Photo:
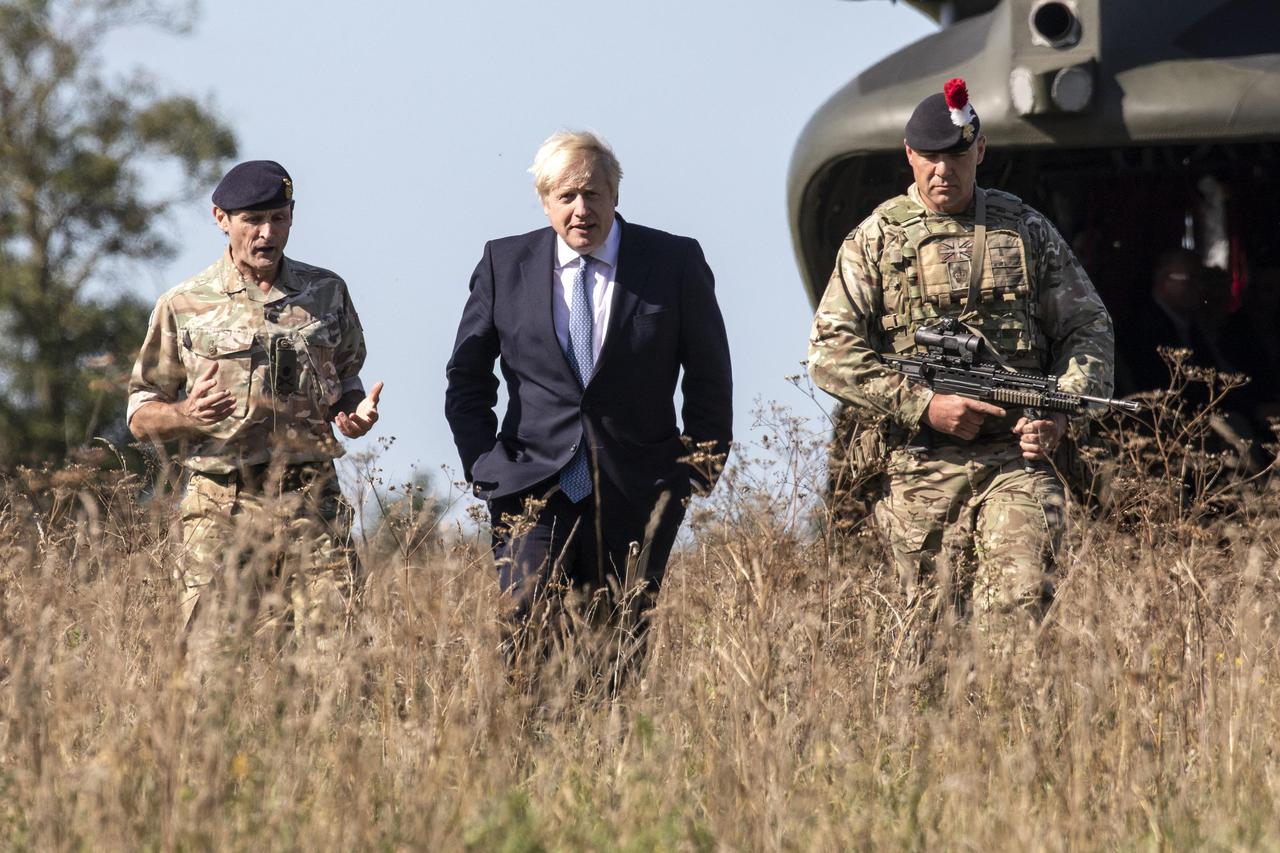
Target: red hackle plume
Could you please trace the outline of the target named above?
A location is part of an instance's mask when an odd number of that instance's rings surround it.
[[[953,78],[944,84],[944,95],[948,108],[954,110],[961,110],[970,103],[966,82],[961,78]]]
[[[974,113],[969,103],[969,97],[965,81],[960,78],[953,78],[944,85],[944,96],[952,123],[958,127],[962,128],[974,120]]]

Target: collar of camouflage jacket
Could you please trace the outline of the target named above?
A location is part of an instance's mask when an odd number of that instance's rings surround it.
[[[218,260],[222,291],[229,296],[241,292],[246,292],[255,297],[262,295],[262,291],[256,285],[252,286],[239,271],[232,260],[229,249]],[[282,257],[273,288],[285,294],[296,293],[302,289],[287,257]],[[265,301],[271,301],[269,294]]]

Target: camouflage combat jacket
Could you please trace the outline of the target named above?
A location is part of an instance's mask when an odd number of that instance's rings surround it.
[[[207,436],[190,447],[184,465],[195,471],[217,475],[277,459],[289,464],[330,460],[345,452],[333,435],[329,408],[349,391],[363,389],[359,375],[366,353],[362,329],[343,280],[331,272],[286,258],[269,293],[240,275],[226,252],[214,265],[161,296],[150,318],[149,327],[130,380],[128,419],[146,402],[178,402],[211,363],[218,363],[217,386],[231,392],[237,403],[232,415],[203,429]]]
[[[939,317],[960,317],[967,303],[974,228],[974,207],[959,215],[929,212],[913,184],[907,193],[882,204],[845,239],[814,321],[809,346],[809,368],[816,385],[847,403],[860,426],[883,425],[895,444],[916,433],[933,392],[909,383],[878,360],[875,353],[913,353],[915,329]],[[979,301],[968,321],[981,330],[1011,367],[1059,375],[1062,390],[1110,397],[1113,381],[1113,327],[1104,305],[1065,241],[1043,215],[1007,193],[986,189],[986,245]]]

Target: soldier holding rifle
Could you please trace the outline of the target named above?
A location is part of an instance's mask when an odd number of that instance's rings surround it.
[[[1008,193],[977,187],[975,174],[988,146],[962,80],[954,80],[919,103],[906,126],[905,152],[915,180],[906,193],[882,204],[845,239],[815,318],[810,341],[810,371],[817,385],[849,405],[861,432],[855,459],[863,465],[878,462],[885,472],[874,515],[888,539],[896,565],[913,601],[937,603],[954,595],[983,629],[1006,623],[1023,636],[1051,600],[1054,558],[1064,527],[1064,487],[1045,461],[1065,432],[1066,416],[1058,411],[1030,417],[1025,410],[950,393],[936,393],[923,383],[909,382],[881,357],[924,354],[915,332],[951,317],[982,338],[1010,370],[1058,375],[1061,392],[1108,397],[1112,386],[1113,333],[1111,319],[1090,281],[1061,236],[1044,216]],[[957,572],[950,579],[936,576],[944,564]],[[959,560],[939,560],[944,551]]]

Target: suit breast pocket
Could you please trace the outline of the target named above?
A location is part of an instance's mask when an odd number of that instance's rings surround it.
[[[674,338],[678,330],[677,312],[669,310],[660,310],[647,313],[637,314],[632,317],[630,324],[630,334],[632,343],[636,350],[659,344],[663,341]]]

